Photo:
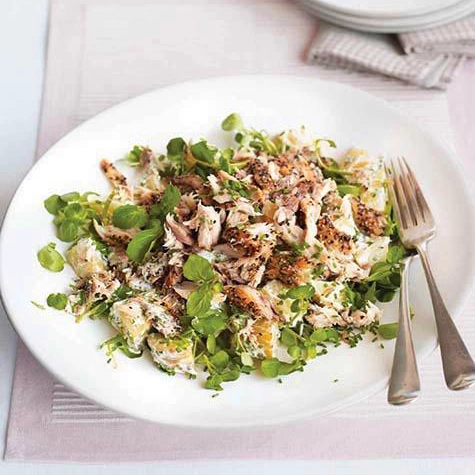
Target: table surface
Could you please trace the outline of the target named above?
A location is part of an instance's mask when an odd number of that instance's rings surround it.
[[[17,185],[33,162],[39,118],[48,24],[48,0],[3,0],[0,4],[0,58],[5,66],[0,77],[0,102],[2,113],[0,117],[0,162],[2,169],[0,176],[0,211],[1,217]],[[344,474],[350,470],[354,475],[384,472],[388,475],[403,473],[408,475],[422,473],[440,474],[457,473],[461,475],[475,472],[475,458],[465,459],[441,459],[341,461],[211,461],[144,463],[140,464],[68,465],[67,469],[70,474],[111,474],[118,475],[129,473],[132,467],[138,475],[165,472],[170,475],[185,473],[193,474],[232,470],[236,475],[270,471],[275,475],[287,473],[291,469],[304,473]],[[17,339],[2,309],[0,307],[0,454],[3,452]],[[0,475],[52,474],[63,473],[66,467],[62,464],[12,463],[0,462]]]

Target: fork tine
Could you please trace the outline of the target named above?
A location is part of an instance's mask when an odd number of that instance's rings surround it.
[[[397,222],[402,226],[406,227],[406,223],[403,217],[401,212],[401,208],[395,188],[395,184],[394,179],[395,175],[392,166],[392,160],[391,165],[385,164],[385,170],[387,175],[389,179],[388,184],[390,199],[393,205],[394,210],[396,215]]]
[[[401,218],[401,224],[403,228],[407,228],[417,224],[417,222],[414,218],[410,211],[410,208],[407,200],[407,196],[402,185],[400,166],[396,167],[396,162],[393,160],[391,160],[391,164],[393,172],[393,177],[394,187],[397,199],[399,206],[399,210]]]
[[[418,204],[422,217],[424,221],[433,221],[433,217],[427,202],[418,183],[412,170],[409,166],[405,158],[401,157],[403,162],[406,170],[411,187],[415,192],[417,204]]]
[[[414,225],[420,224],[423,220],[416,196],[414,188],[412,187],[408,177],[408,175],[403,162],[399,156],[397,160],[400,173],[400,180],[404,195],[407,202],[408,208],[413,221]]]

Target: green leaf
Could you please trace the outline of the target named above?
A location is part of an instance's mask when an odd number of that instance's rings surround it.
[[[361,192],[361,187],[360,185],[340,184],[337,187],[338,192],[342,197],[348,194],[355,196],[360,196]]]
[[[273,358],[271,359],[267,359],[262,361],[261,366],[261,370],[264,375],[264,376],[272,378],[277,377],[279,374],[281,363],[277,358]]]
[[[89,217],[87,209],[77,202],[73,202],[68,204],[62,211],[62,213],[60,213],[56,216],[55,220],[59,219],[61,222],[61,215],[63,214],[65,218],[73,221],[79,225],[85,224],[88,221]]]
[[[55,194],[51,196],[44,201],[44,206],[49,213],[53,215],[57,215],[59,211],[65,207],[66,203],[60,196]]]
[[[318,328],[314,330],[310,336],[310,341],[313,343],[321,343],[327,340],[327,333],[325,328]]]
[[[176,166],[170,168],[174,175],[175,174],[182,174],[185,161],[185,157],[186,143],[181,137],[172,138],[167,145],[167,159]]]
[[[326,340],[334,343],[338,342],[340,340],[340,336],[336,329],[332,328],[327,328],[325,329],[326,335]]]
[[[208,351],[210,354],[214,354],[216,349],[216,337],[213,335],[215,334],[209,334],[206,341],[206,347]]]
[[[297,360],[292,363],[285,363],[281,362],[279,370],[279,375],[283,376],[286,375],[290,374],[296,371],[302,371],[303,369],[302,367],[304,363],[300,361]]]
[[[127,158],[128,164],[133,167],[135,167],[140,165],[140,158],[144,147],[136,145],[135,145],[132,150],[128,153]]]
[[[214,355],[210,358],[210,360],[211,364],[215,367],[216,371],[220,372],[224,371],[224,370],[228,364],[230,359],[228,354],[225,350],[220,350]]]
[[[242,353],[240,356],[241,361],[244,366],[252,367],[254,366],[254,362],[252,357],[247,353]]]
[[[226,328],[226,317],[223,313],[219,312],[215,312],[201,317],[196,317],[193,319],[191,324],[194,329],[199,333],[206,336],[211,335],[217,336],[220,332]]]
[[[81,196],[79,192],[71,192],[61,195],[61,199],[65,202],[69,202],[76,201],[80,200]]]
[[[287,351],[289,355],[290,356],[294,359],[296,359],[300,358],[301,354],[301,350],[299,346],[296,345],[294,346],[289,347]]]
[[[293,299],[310,299],[314,296],[315,291],[314,287],[310,284],[306,284],[290,289],[287,293],[287,297]]]
[[[186,142],[180,137],[175,137],[177,138],[173,138],[168,142],[167,147],[167,154],[170,156],[175,156],[183,154],[184,151],[186,147]]]
[[[240,376],[241,371],[240,370],[239,366],[236,365],[236,366],[222,373],[221,376],[223,382],[229,382],[237,380]]]
[[[366,279],[366,283],[378,281],[390,276],[392,273],[392,265],[388,263],[382,262],[378,262],[371,268],[370,276]]]
[[[404,246],[398,244],[394,244],[389,247],[386,259],[388,263],[392,264],[396,264],[400,262],[404,257],[406,253]]]
[[[151,213],[151,217],[160,219],[161,221],[165,221],[166,215],[173,212],[175,207],[177,206],[180,200],[181,196],[179,189],[175,185],[169,184],[160,200],[159,204],[152,206]]]
[[[68,301],[68,296],[63,293],[51,293],[47,298],[47,305],[58,310],[63,310],[66,308]]]
[[[186,279],[196,282],[209,282],[215,277],[213,269],[211,265],[208,260],[198,255],[192,254],[188,258],[183,267],[183,273]]]
[[[112,216],[112,221],[113,225],[121,229],[139,228],[145,226],[148,220],[148,216],[146,210],[139,206],[130,204],[126,204],[115,209]]]
[[[378,289],[376,292],[376,297],[379,302],[388,302],[392,301],[395,295],[395,290],[383,289]]]
[[[58,228],[58,237],[61,241],[66,242],[71,242],[75,241],[78,236],[79,231],[79,227],[74,221],[69,219],[65,219]]]
[[[393,339],[397,337],[398,327],[397,321],[394,323],[383,324],[379,325],[377,330],[379,335],[383,338],[387,340],[389,340]]]
[[[124,338],[121,334],[117,334],[117,335],[108,340],[104,341],[100,346],[101,349],[104,348],[106,349],[106,353],[110,358],[114,352],[118,349],[129,358],[137,358],[141,356],[142,352],[138,353],[132,352],[129,347],[128,347]]]
[[[222,122],[221,126],[224,131],[228,131],[242,130],[244,127],[243,122],[240,116],[236,113],[232,113],[226,117]]]
[[[37,254],[38,260],[42,267],[53,272],[61,272],[64,268],[65,261],[61,254],[56,250],[56,243],[49,243],[41,249]]]
[[[202,317],[206,315],[210,309],[211,305],[212,293],[209,289],[205,288],[200,288],[190,294],[187,300],[186,309],[187,315],[195,317]]]
[[[211,146],[204,140],[203,140],[191,145],[190,150],[194,158],[200,162],[204,162],[208,164],[213,164],[216,155],[218,151],[216,147]]]
[[[133,261],[138,262],[142,262],[148,252],[150,251],[159,235],[159,230],[154,228],[141,231],[135,235],[133,239],[129,243],[126,250],[127,256]]]
[[[293,331],[288,328],[284,328],[281,333],[280,339],[283,345],[287,347],[291,347],[297,344],[297,336],[294,331]]]
[[[217,391],[222,391],[223,389],[221,385],[223,381],[223,379],[221,375],[217,374],[212,374],[214,375],[209,376],[206,381],[204,385],[206,389],[209,389]]]

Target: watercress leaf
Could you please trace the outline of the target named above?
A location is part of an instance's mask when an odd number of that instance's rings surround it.
[[[273,358],[271,359],[267,359],[262,361],[261,366],[261,370],[264,375],[264,376],[272,378],[277,377],[279,374],[281,363],[277,358]]]
[[[196,282],[208,282],[214,278],[214,272],[212,267],[208,260],[198,255],[192,254],[188,258],[183,267],[183,273],[186,279]]]
[[[206,379],[204,386],[207,389],[209,389],[217,391],[222,391],[223,389],[221,385],[223,381],[223,379],[221,375],[217,374],[213,374]]]
[[[51,214],[53,215],[57,215],[60,210],[63,209],[66,205],[66,201],[62,200],[60,196],[55,194],[56,195],[52,195],[45,200],[44,201],[44,206],[47,211]]]
[[[225,369],[228,364],[230,359],[228,354],[225,350],[220,350],[214,355],[210,358],[210,360],[211,364],[215,367],[216,371],[220,373]]]
[[[222,122],[221,126],[223,131],[231,131],[240,130],[244,129],[244,127],[243,122],[240,116],[236,113],[232,113],[226,117]]]
[[[377,329],[379,335],[383,338],[387,340],[393,339],[397,337],[398,327],[398,325],[396,321],[395,323],[391,323],[383,324],[379,325]]]
[[[133,261],[142,262],[146,255],[150,251],[159,235],[159,230],[154,228],[152,229],[148,229],[141,231],[135,235],[133,239],[129,243],[127,247],[126,252],[127,256]]]
[[[214,354],[216,349],[216,338],[214,334],[209,334],[206,341],[206,347],[208,351],[210,354]]]
[[[355,196],[360,196],[361,192],[361,187],[358,185],[342,184],[338,184],[337,187],[338,192],[342,197],[348,194]]]
[[[71,192],[61,195],[61,199],[65,202],[79,201],[77,200],[79,200],[81,196],[79,192]]]
[[[254,362],[252,358],[249,353],[242,353],[240,356],[241,361],[244,366],[252,367],[254,366]]]
[[[127,157],[127,161],[130,166],[135,167],[140,165],[140,159],[143,149],[143,147],[136,145],[135,145],[132,150],[128,153]]]
[[[290,308],[293,313],[300,313],[302,309],[302,304],[301,306],[302,301],[300,300],[294,300],[291,305]]]
[[[64,268],[65,261],[61,254],[56,250],[56,243],[49,243],[41,249],[37,254],[38,260],[42,267],[53,272],[61,272]]]
[[[306,359],[314,359],[317,355],[317,350],[316,346],[307,346],[306,349]]]
[[[318,328],[314,330],[310,336],[310,341],[313,343],[321,343],[327,340],[327,333],[325,328]]]
[[[79,228],[77,224],[73,220],[69,219],[65,219],[65,220],[61,222],[60,226],[58,228],[58,232],[57,234],[59,239],[64,242],[71,242],[75,241],[78,236]]]
[[[184,150],[186,146],[186,143],[183,138],[179,137],[175,137],[177,138],[173,138],[168,142],[167,147],[167,154],[170,156],[175,156],[183,154]]]
[[[386,259],[388,263],[393,264],[397,264],[399,261],[403,259],[406,253],[405,247],[399,244],[394,244],[389,247]]]
[[[167,214],[172,213],[174,210],[175,206],[177,206],[180,200],[181,195],[179,189],[175,186],[173,184],[169,184],[165,190],[164,194],[161,198],[160,202],[152,207],[151,215],[153,218],[157,218],[164,222]]]
[[[338,342],[340,340],[340,336],[336,329],[332,328],[327,328],[325,329],[326,335],[326,340],[334,343]]]
[[[283,375],[281,376],[287,375],[296,371],[302,371],[302,369],[304,362],[298,361],[298,360],[292,363],[280,363],[279,371],[279,375]]]
[[[113,225],[121,229],[128,229],[137,227],[139,228],[145,226],[148,220],[148,216],[146,210],[142,207],[135,205],[130,204],[126,204],[115,209],[112,216],[112,221]]]
[[[63,310],[65,309],[68,302],[68,296],[63,293],[51,293],[47,298],[47,305],[58,310]]]
[[[385,278],[390,276],[392,272],[392,265],[388,263],[382,262],[378,262],[373,266],[371,270],[370,275],[366,280],[368,283],[381,280]]]
[[[240,373],[241,373],[240,369],[237,365],[226,371],[221,374],[222,380],[223,382],[227,382],[234,381],[240,378]]]
[[[373,282],[367,289],[364,297],[366,301],[371,301],[373,304],[376,300],[376,282]]]
[[[211,146],[204,140],[203,140],[191,145],[190,150],[193,156],[199,161],[211,164],[213,163],[217,152],[217,148]]]
[[[131,351],[129,347],[128,347],[124,338],[121,334],[117,334],[117,335],[101,343],[100,348],[105,348],[107,356],[111,357],[114,352],[118,349],[129,358],[136,358],[141,356],[143,352],[136,353]]]
[[[383,289],[378,289],[376,292],[376,297],[379,302],[388,302],[392,301],[395,295],[395,290]]]
[[[187,300],[186,309],[187,315],[195,317],[203,317],[207,314],[210,309],[211,304],[212,294],[210,290],[204,288],[200,288],[190,294]]]
[[[301,350],[299,346],[296,345],[294,346],[289,347],[287,351],[290,357],[291,357],[294,359],[298,359],[301,355]]]
[[[314,296],[315,291],[314,287],[310,284],[306,284],[290,289],[287,293],[287,297],[293,299],[310,299]]]
[[[192,326],[197,332],[206,336],[212,334],[216,336],[223,330],[226,328],[225,316],[220,313],[213,313],[200,317],[195,317],[192,321]]]
[[[297,337],[295,333],[291,330],[287,328],[284,328],[281,333],[280,339],[283,345],[288,346],[286,347],[291,347],[297,344]]]

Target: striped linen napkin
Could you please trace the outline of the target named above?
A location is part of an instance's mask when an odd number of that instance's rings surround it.
[[[426,88],[446,89],[465,57],[475,57],[475,15],[442,27],[397,35],[373,34],[359,32],[347,29],[322,21],[308,53],[308,62],[372,72],[396,78]]]

